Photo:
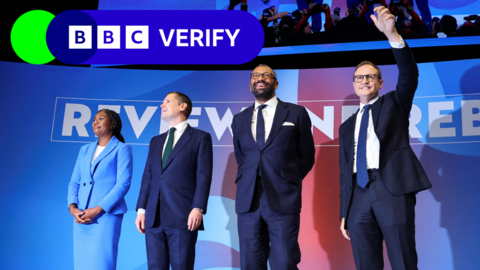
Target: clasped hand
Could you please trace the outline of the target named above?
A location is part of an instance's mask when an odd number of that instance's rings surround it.
[[[70,212],[75,218],[74,222],[80,224],[84,224],[91,223],[94,218],[103,210],[101,207],[97,206],[93,208],[86,209],[82,211],[75,206],[77,205],[72,204],[69,208]]]

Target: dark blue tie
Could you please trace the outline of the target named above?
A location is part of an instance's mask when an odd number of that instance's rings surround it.
[[[369,110],[371,105],[367,105],[362,109],[364,110],[361,121],[359,134],[357,144],[357,159],[356,163],[357,175],[357,182],[360,187],[365,188],[369,181],[369,178],[367,168],[366,152],[367,138],[367,133],[369,117]]]
[[[260,150],[264,150],[263,149],[265,145],[265,123],[262,111],[267,105],[261,105],[258,107],[257,116],[256,136],[256,141],[258,146]]]

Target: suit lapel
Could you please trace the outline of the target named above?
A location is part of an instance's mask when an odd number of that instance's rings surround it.
[[[187,127],[184,132],[175,145],[172,150],[172,151],[169,156],[164,170],[168,169],[167,168],[174,158],[179,152],[187,143],[191,138],[194,132],[193,128],[190,127],[190,125],[187,125]]]
[[[374,128],[376,128],[378,120],[380,113],[381,108],[381,104],[383,100],[380,96],[379,99],[375,102],[373,104],[371,109],[372,111],[372,118],[374,126]]]
[[[160,135],[159,139],[159,143],[157,147],[159,147],[159,152],[160,158],[157,160],[159,161],[157,165],[160,170],[161,171],[163,172],[162,160],[163,154],[163,148],[165,144],[166,139],[168,134],[168,131]]]
[[[98,144],[98,139],[94,142],[89,144],[87,152],[85,156],[86,168],[88,168],[88,171],[92,172],[93,164],[92,166],[92,161],[94,153]]]
[[[248,107],[243,115],[244,118],[242,120],[244,128],[244,131],[247,133],[248,141],[249,142],[253,144],[258,148],[258,147],[252,133],[252,121],[253,113],[255,109],[255,103],[250,107]]]
[[[119,141],[118,140],[115,136],[112,136],[112,137],[105,148],[93,162],[92,166],[91,167],[91,175],[94,175],[99,162],[103,159],[115,149]]]
[[[280,130],[284,121],[288,114],[288,104],[283,102],[278,99],[278,103],[276,109],[273,121],[272,127],[271,129],[265,145],[265,149],[270,144],[271,144],[273,140],[277,134]],[[259,149],[262,150],[264,149]]]

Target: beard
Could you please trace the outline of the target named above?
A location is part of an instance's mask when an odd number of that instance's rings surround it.
[[[267,101],[272,98],[275,94],[275,90],[270,83],[266,82],[262,80],[255,83],[251,84],[251,90],[257,100],[262,101]],[[256,86],[258,83],[262,83],[266,85],[266,87],[264,90],[260,90],[260,92],[256,87]]]

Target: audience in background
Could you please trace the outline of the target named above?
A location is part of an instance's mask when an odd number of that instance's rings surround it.
[[[347,0],[347,9],[343,18],[341,16],[341,9],[337,6],[333,11],[333,15],[328,4],[320,4],[324,1],[312,0],[302,0],[302,5],[297,5],[304,7],[304,3],[309,3],[308,8],[300,8],[291,12],[278,12],[277,7],[273,5],[263,10],[259,18],[265,33],[265,40],[264,47],[315,44],[350,42],[384,40],[384,36],[376,28],[374,24],[370,23],[370,15],[374,7],[380,5],[387,7],[396,18],[396,29],[405,38],[424,38],[451,37],[480,35],[480,19],[478,15],[471,15],[464,18],[465,22],[459,27],[455,17],[446,14],[440,19],[436,17],[432,18],[428,4],[428,0],[415,0],[421,15],[421,17],[414,11],[414,0],[389,0],[388,6],[385,0]],[[247,0],[230,0],[229,10],[233,8],[242,2],[242,10],[247,11]],[[323,27],[318,25],[318,19],[323,12],[325,17],[324,31],[318,32]],[[308,22],[313,21],[313,26]]]
[[[341,20],[340,14],[341,10],[339,7],[336,7],[334,10],[334,14],[332,14],[332,19],[333,25],[336,25],[337,22]]]
[[[422,20],[414,10],[410,4],[408,0],[392,0],[389,5],[390,12],[396,16],[396,27],[398,32],[405,38],[414,38],[431,37],[430,33],[426,26]]]

